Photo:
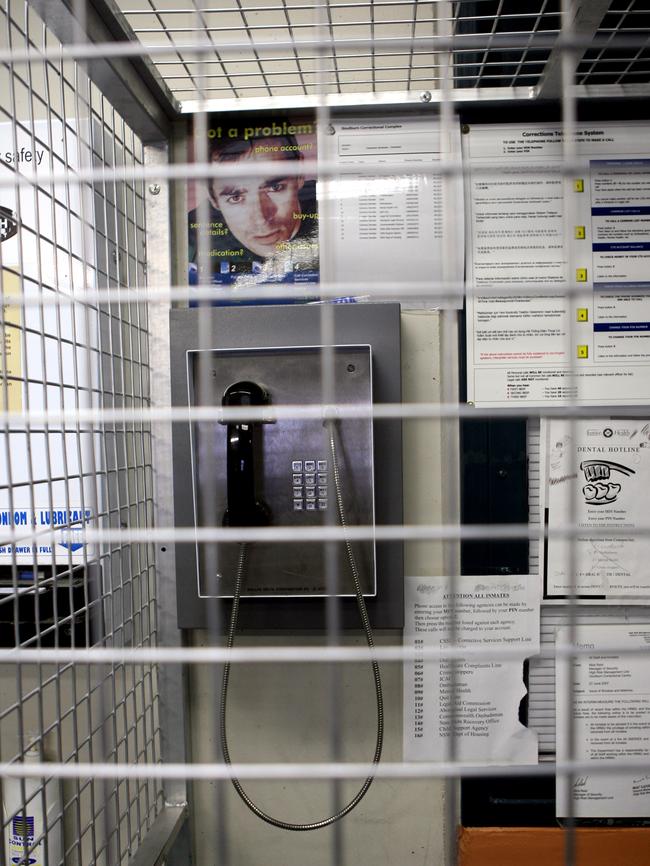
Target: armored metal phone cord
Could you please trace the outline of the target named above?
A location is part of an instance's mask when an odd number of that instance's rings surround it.
[[[328,826],[339,820],[354,809],[365,795],[370,787],[374,777],[370,774],[354,797],[340,811],[322,820],[305,823],[293,823],[275,818],[263,811],[253,802],[235,777],[230,780],[240,797],[249,809],[262,820],[278,828],[293,831],[307,831],[320,829]],[[354,584],[355,594],[364,632],[369,649],[374,650],[374,641],[367,611],[361,588],[360,577],[351,543],[346,537],[345,544],[346,552]],[[242,586],[246,570],[247,544],[243,542],[240,546],[240,553],[233,597],[232,609],[227,640],[227,648],[232,649],[237,625]],[[379,764],[383,745],[384,717],[382,687],[379,667],[376,659],[372,657],[371,662],[376,695],[377,715],[377,736],[373,764]],[[226,661],[224,665],[221,694],[220,733],[221,745],[225,763],[231,765],[231,760],[227,741],[226,720],[227,697],[230,672],[230,663]],[[333,473],[338,513],[341,526],[345,529],[347,525],[344,511],[334,431],[334,423],[329,423],[329,445],[332,458]]]

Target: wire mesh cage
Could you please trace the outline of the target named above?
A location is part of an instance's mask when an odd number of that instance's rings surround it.
[[[539,852],[534,826],[551,829],[555,863],[579,864],[578,838],[595,864],[612,849],[631,862],[647,845],[650,714],[643,680],[650,624],[650,589],[644,570],[647,416],[648,97],[650,8],[640,0],[341,0],[119,1],[7,0],[0,11],[0,265],[2,276],[0,538],[0,752],[3,804],[2,863],[66,864],[416,863],[470,866]],[[492,826],[521,828],[508,856],[486,830]]]

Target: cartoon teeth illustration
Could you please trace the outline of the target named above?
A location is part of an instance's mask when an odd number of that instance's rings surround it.
[[[621,464],[604,460],[586,460],[581,463],[580,467],[584,474],[586,482],[582,489],[586,504],[595,505],[603,505],[615,502],[622,488],[621,484],[609,481],[612,471],[628,476],[635,474],[635,471]]]

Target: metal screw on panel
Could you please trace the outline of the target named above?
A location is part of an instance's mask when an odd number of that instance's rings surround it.
[[[153,183],[149,185],[149,192],[153,195],[157,195],[161,192],[161,188],[160,184],[154,183]]]
[[[420,94],[420,101],[427,103],[431,101],[432,97],[432,95],[430,91],[425,91]]]
[[[508,477],[508,471],[504,469],[499,469],[497,473],[498,477],[502,479],[504,479]]]

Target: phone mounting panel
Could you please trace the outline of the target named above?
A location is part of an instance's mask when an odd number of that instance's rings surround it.
[[[275,422],[255,425],[255,496],[263,503],[268,525],[275,527],[307,527],[339,525],[338,496],[348,525],[374,526],[374,510],[372,422],[369,416],[339,419],[333,424],[334,453],[330,443],[330,426],[319,419],[280,418]],[[235,382],[259,383],[267,393],[271,410],[274,405],[306,406],[323,402],[320,386],[323,359],[321,347],[293,346],[187,352],[188,393],[191,405],[201,405],[201,397],[210,405],[221,406],[223,394]],[[328,561],[326,544],[284,541],[249,544],[245,586],[242,596],[282,596],[355,595],[344,542],[333,543],[334,558]],[[195,525],[203,527],[228,523],[226,425],[212,421],[192,424],[192,482]],[[366,346],[334,346],[332,353],[334,379],[332,403],[372,406],[371,350]],[[240,545],[234,542],[215,545],[196,544],[199,597],[233,597]],[[355,557],[364,596],[376,594],[374,540],[355,541]],[[338,489],[333,472],[336,459],[339,481]]]

